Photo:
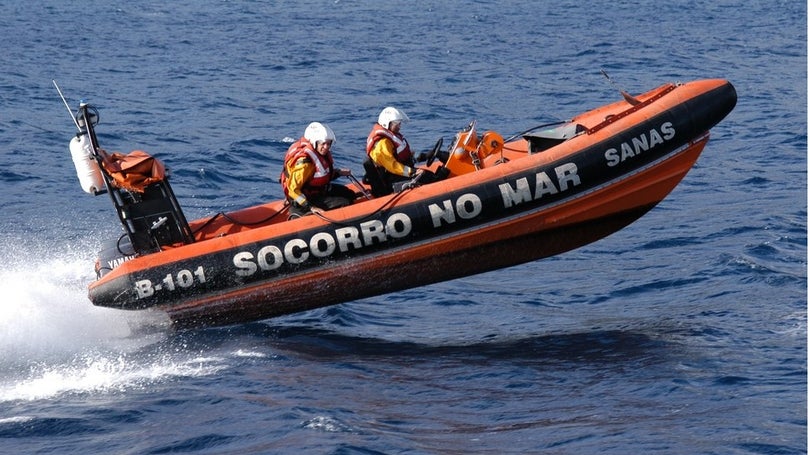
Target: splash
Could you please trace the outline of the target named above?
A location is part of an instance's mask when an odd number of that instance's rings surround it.
[[[87,263],[77,261],[71,262],[57,259],[44,264],[25,266],[14,266],[0,271],[0,292],[4,297],[0,306],[0,364],[21,360],[40,361],[75,353],[87,348],[98,348],[127,339],[133,332],[134,315],[93,306],[87,298],[85,285],[93,278],[87,274]]]
[[[142,357],[141,353],[132,355],[109,353],[87,353],[66,364],[44,364],[36,368],[24,377],[11,381],[0,383],[0,402],[44,400],[68,394],[104,393],[106,394],[151,388],[155,384],[174,377],[195,377],[212,375],[227,367],[224,359],[216,356],[183,358],[168,354],[161,354],[152,359]]]
[[[0,304],[0,401],[43,398],[67,391],[82,391],[115,389],[167,374],[191,374],[185,360],[180,362],[152,353],[143,359],[143,349],[168,337],[166,318],[158,314],[133,313],[94,307],[87,298],[86,284],[93,278],[88,266],[89,260],[51,253],[47,255],[22,254],[18,251],[11,254],[13,258],[50,257],[47,263],[20,263],[0,257],[4,265],[0,273],[0,293],[4,296]]]

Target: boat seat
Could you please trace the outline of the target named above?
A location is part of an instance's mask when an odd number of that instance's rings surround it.
[[[576,123],[565,123],[563,125],[550,129],[524,134],[523,137],[528,143],[528,148],[529,154],[539,153],[557,145],[586,131],[586,129],[583,125]]]

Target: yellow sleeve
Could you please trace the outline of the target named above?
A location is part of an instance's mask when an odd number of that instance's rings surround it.
[[[394,153],[394,146],[392,141],[386,138],[382,138],[375,144],[370,153],[370,156],[373,162],[379,166],[381,166],[388,172],[393,174],[407,177],[412,174],[412,168],[404,165],[396,160]]]
[[[302,191],[305,184],[311,179],[315,172],[315,166],[308,159],[302,158],[294,163],[291,169],[287,169],[289,175],[287,184],[288,196],[300,205],[307,201],[306,197]]]

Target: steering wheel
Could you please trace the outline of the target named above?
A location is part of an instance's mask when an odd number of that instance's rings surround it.
[[[432,165],[441,149],[443,142],[443,138],[440,137],[436,143],[427,156],[426,165],[428,168]]]

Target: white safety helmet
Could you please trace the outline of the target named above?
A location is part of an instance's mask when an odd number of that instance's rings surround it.
[[[379,115],[378,119],[378,123],[385,128],[389,128],[390,122],[402,122],[409,121],[409,117],[402,111],[394,107],[389,106],[383,109]]]
[[[304,137],[315,147],[320,142],[328,141],[336,142],[336,138],[334,132],[328,125],[317,122],[312,122],[307,127],[304,133]]]

